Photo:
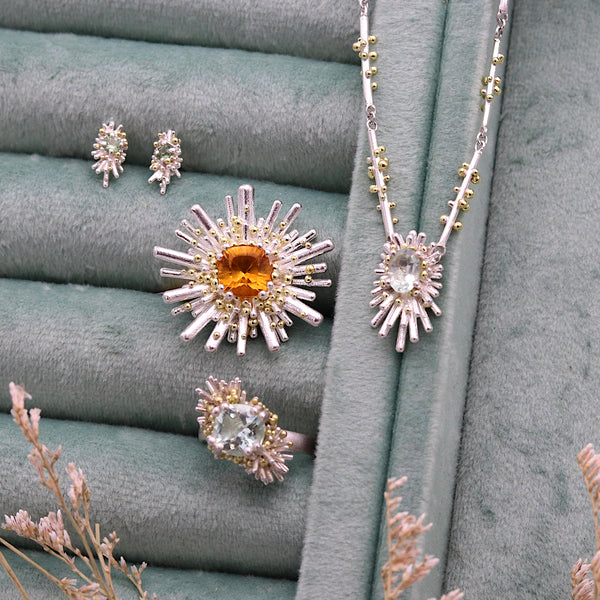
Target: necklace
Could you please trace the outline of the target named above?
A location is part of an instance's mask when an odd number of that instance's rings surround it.
[[[395,351],[404,352],[407,335],[412,343],[419,340],[418,319],[427,333],[433,329],[428,310],[438,317],[442,312],[435,301],[440,292],[443,266],[440,261],[446,252],[446,244],[452,232],[462,230],[462,224],[458,219],[459,214],[470,209],[469,201],[474,195],[474,191],[468,186],[479,183],[480,177],[477,167],[488,141],[487,133],[492,103],[495,97],[501,93],[500,79],[496,74],[497,66],[504,62],[504,55],[500,53],[500,44],[508,18],[508,0],[500,0],[497,14],[492,55],[489,71],[483,78],[481,93],[483,100],[481,125],[476,137],[472,159],[457,170],[463,182],[454,188],[455,198],[449,202],[450,213],[439,218],[444,228],[438,241],[426,245],[426,234],[412,230],[404,237],[394,229],[398,219],[392,217],[391,210],[397,205],[388,198],[389,175],[384,174],[390,163],[385,155],[386,149],[378,143],[376,112],[373,96],[378,84],[373,80],[378,68],[371,63],[377,59],[377,52],[370,49],[378,40],[369,30],[369,0],[358,0],[360,7],[360,36],[352,47],[360,56],[367,131],[370,153],[367,159],[369,178],[374,181],[370,186],[369,191],[377,194],[386,238],[383,248],[382,261],[375,272],[379,277],[372,292],[371,307],[379,310],[370,323],[375,327],[379,327],[379,336],[386,337],[398,320],[399,324]]]

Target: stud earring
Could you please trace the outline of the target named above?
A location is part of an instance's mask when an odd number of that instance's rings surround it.
[[[181,176],[179,169],[182,163],[180,141],[175,135],[173,129],[166,132],[162,132],[158,134],[158,140],[154,142],[154,150],[149,168],[155,172],[148,180],[149,183],[156,181],[160,182],[160,191],[163,196],[166,192],[166,187],[170,182],[172,175]]]
[[[97,161],[91,168],[98,174],[103,173],[103,187],[108,187],[109,183],[109,176],[111,172],[116,179],[123,170],[122,163],[125,161],[128,144],[125,131],[123,131],[123,127],[121,123],[115,129],[113,120],[100,128],[93,147],[92,156]]]

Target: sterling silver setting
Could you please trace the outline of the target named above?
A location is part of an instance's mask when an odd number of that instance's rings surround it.
[[[236,345],[238,355],[246,354],[247,338],[256,338],[261,331],[269,350],[275,351],[289,338],[285,329],[293,324],[292,315],[318,327],[324,317],[305,303],[316,299],[316,293],[305,287],[329,287],[332,281],[315,277],[327,270],[326,262],[308,263],[313,259],[331,250],[334,244],[330,239],[314,242],[317,234],[314,228],[301,235],[290,227],[301,211],[301,204],[294,204],[283,218],[278,217],[283,203],[275,200],[267,217],[255,219],[253,186],[246,184],[238,188],[237,211],[232,196],[225,197],[226,218],[214,221],[200,205],[191,206],[193,221],[183,220],[175,234],[189,246],[187,253],[157,246],[153,250],[157,258],[179,265],[177,269],[161,268],[161,276],[182,281],[181,287],[164,292],[162,297],[166,303],[182,303],[171,310],[173,315],[191,313],[193,320],[180,335],[182,341],[190,341],[211,323],[215,325],[204,346],[207,351],[215,351],[224,339]],[[271,271],[270,279],[254,295],[237,295],[226,286],[220,269],[224,256],[237,250],[255,250],[268,261],[268,267]]]
[[[293,450],[312,453],[313,443],[307,436],[283,430],[278,425],[278,416],[274,414],[256,397],[248,400],[240,378],[228,382],[211,377],[206,382],[206,389],[196,388],[199,398],[196,409],[201,415],[197,418],[200,427],[199,436],[206,438],[207,443],[215,458],[229,460],[243,467],[247,472],[266,485],[276,480],[282,481],[289,469],[285,462],[294,458],[289,452]],[[233,426],[226,423],[233,420]]]
[[[425,234],[410,231],[405,241],[400,234],[395,233],[391,242],[387,242],[381,255],[382,260],[376,272],[380,277],[371,293],[373,297],[370,304],[371,308],[378,308],[378,312],[370,323],[374,327],[380,327],[379,332],[380,337],[386,337],[395,324],[399,320],[396,348],[398,352],[404,351],[407,333],[411,342],[419,341],[418,320],[420,319],[426,332],[430,332],[433,328],[427,312],[428,308],[438,317],[442,312],[434,301],[442,285],[439,281],[442,276],[443,265],[439,262],[442,256],[435,244],[427,246]],[[403,253],[409,257],[400,264],[395,264]]]
[[[181,154],[180,139],[176,137],[175,131],[169,130],[165,132],[158,133],[158,138],[154,143],[154,149],[149,168],[155,173],[148,179],[148,183],[152,183],[156,181],[160,183],[160,193],[165,195],[167,186],[171,181],[171,176],[182,177],[179,170],[183,161]]]
[[[125,160],[128,147],[127,137],[122,124],[120,124],[115,128],[113,120],[107,124],[105,122],[99,130],[98,135],[93,146],[92,156],[96,161],[91,168],[98,174],[103,173],[103,187],[107,188],[109,184],[109,178],[111,173],[116,179],[123,171],[122,164]]]

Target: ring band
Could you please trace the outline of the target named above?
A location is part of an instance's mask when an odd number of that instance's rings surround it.
[[[300,452],[313,455],[315,446],[314,440],[303,434],[287,431],[278,426],[278,416],[271,411],[255,397],[248,401],[240,379],[236,378],[230,382],[210,377],[206,381],[206,389],[196,388],[199,398],[196,409],[200,414],[198,420],[200,427],[199,435],[204,437],[215,458],[224,458],[242,466],[248,474],[252,474],[266,485],[273,482],[275,478],[282,481],[289,468],[284,462],[293,458],[289,452]]]

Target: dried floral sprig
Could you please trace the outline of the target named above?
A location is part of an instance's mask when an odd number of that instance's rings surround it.
[[[406,477],[388,479],[387,490],[384,494],[386,505],[387,540],[389,559],[382,568],[382,575],[384,586],[384,600],[395,600],[409,587],[427,576],[440,560],[431,555],[422,555],[420,544],[420,537],[431,528],[432,524],[424,524],[425,515],[416,517],[405,511],[398,511],[402,498],[398,496],[392,494],[407,481]],[[442,596],[439,600],[462,600],[463,594],[460,590],[456,589]]]
[[[141,600],[150,600],[149,594],[143,589],[141,575],[147,564],[129,567],[123,557],[117,561],[113,553],[119,539],[114,531],[107,537],[101,537],[100,527],[97,523],[93,525],[90,519],[91,493],[82,470],[73,463],[69,463],[66,469],[72,483],[67,494],[68,502],[61,490],[59,476],[55,466],[61,455],[61,447],[54,451],[49,450],[39,439],[40,409],[34,408],[29,410],[25,409],[25,400],[32,397],[21,387],[11,382],[12,415],[27,441],[33,446],[28,458],[38,472],[42,486],[50,490],[58,501],[59,509],[36,521],[32,520],[27,511],[21,509],[14,515],[5,517],[3,528],[35,542],[44,550],[70,567],[77,579],[57,578],[20,550],[0,536],[0,543],[25,560],[58,586],[70,600],[118,600],[112,581],[113,569],[125,575],[135,587]],[[3,554],[0,552],[0,563],[16,586],[25,600],[29,597]],[[80,543],[73,543],[65,525],[63,514]]]
[[[588,444],[578,455],[577,459],[590,497],[593,512],[596,543],[596,552],[591,563],[581,559],[573,566],[571,573],[572,600],[600,600],[600,528],[599,524],[600,502],[600,455],[596,454],[592,444]]]

